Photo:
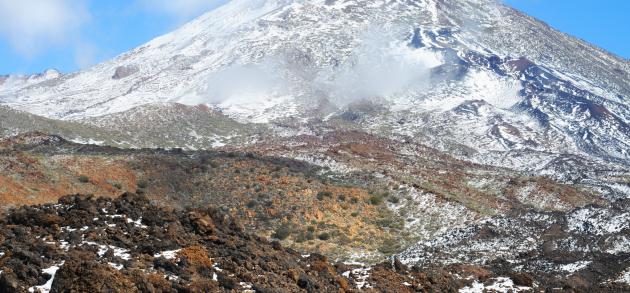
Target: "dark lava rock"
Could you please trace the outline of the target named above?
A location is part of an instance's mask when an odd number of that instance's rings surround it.
[[[19,292],[23,291],[20,286],[19,280],[15,274],[11,272],[4,272],[0,277],[0,292],[4,292],[8,293]]]
[[[58,271],[52,284],[52,292],[139,292],[139,291],[132,279],[118,271],[107,265],[99,263],[93,260],[84,260],[72,259],[64,264]]]
[[[91,196],[73,195],[61,198],[57,205],[23,207],[10,211],[0,222],[0,251],[7,252],[0,260],[0,292],[23,292],[35,286],[41,286],[52,279],[52,292],[239,292],[250,290],[257,292],[346,292],[361,291],[357,287],[361,281],[349,273],[358,266],[331,263],[326,256],[314,253],[304,259],[297,251],[285,248],[278,242],[272,242],[246,233],[239,221],[214,208],[177,210],[155,206],[143,195],[126,193],[116,199],[95,198]],[[393,265],[389,262],[375,267],[369,282],[375,291],[412,292],[419,288],[430,291],[446,291],[456,288],[455,276],[441,271],[439,279],[425,277],[436,275],[429,272],[410,271],[397,260]],[[54,266],[59,267],[54,277],[43,272]],[[413,283],[414,287],[403,286],[402,283]]]

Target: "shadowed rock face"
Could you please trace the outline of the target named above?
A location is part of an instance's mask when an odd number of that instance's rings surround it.
[[[131,65],[126,65],[128,66],[123,66],[117,67],[113,76],[112,75],[112,79],[119,80],[117,79],[122,79],[131,75],[135,73],[139,70],[137,66]]]

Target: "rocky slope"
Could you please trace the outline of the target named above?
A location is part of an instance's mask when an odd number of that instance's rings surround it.
[[[572,280],[566,281],[543,278],[515,272],[502,268],[500,274],[473,265],[461,265],[437,268],[408,267],[397,261],[366,267],[354,264],[332,263],[324,256],[316,254],[304,255],[273,242],[245,233],[238,221],[213,208],[175,210],[152,205],[146,197],[129,194],[124,194],[116,200],[77,195],[63,197],[55,204],[19,208],[0,219],[0,291],[6,292],[278,292],[419,292],[469,290],[482,288],[500,290],[528,291],[562,286],[555,291],[573,292],[585,290],[618,291],[630,289],[627,285],[617,284],[597,285]]]
[[[456,229],[429,241],[423,242],[401,254],[402,262],[408,264],[429,265],[459,263],[467,263],[494,267],[498,273],[502,270],[526,272],[537,275],[552,287],[562,287],[562,280],[579,284],[597,284],[614,283],[625,284],[630,262],[630,222],[628,200],[616,202],[609,207],[597,206],[589,206],[566,212],[543,213],[525,209],[514,209],[507,216],[493,218],[463,229]]]
[[[141,150],[128,150],[71,143],[59,137],[35,133],[18,136],[0,142],[0,162],[2,167],[0,197],[3,201],[2,210],[16,205],[49,203],[68,193],[94,194],[113,198],[123,191],[146,192],[154,200],[162,205],[180,208],[217,204],[244,223],[247,229],[263,237],[273,237],[281,231],[283,243],[294,248],[322,253],[343,259],[373,262],[398,252],[419,240],[428,240],[454,228],[464,226],[489,216],[505,214],[515,207],[527,206],[539,211],[564,211],[590,204],[606,204],[606,200],[586,189],[564,185],[542,177],[527,176],[501,169],[467,163],[418,145],[400,144],[359,133],[346,132],[319,138],[306,136],[296,145],[296,141],[273,142],[237,152]],[[331,238],[325,242],[316,240],[321,234],[328,234]],[[326,167],[309,164],[302,161],[309,161]],[[299,157],[300,161],[282,157]]]
[[[62,197],[56,205],[25,207],[13,211],[0,221],[0,292],[138,292],[327,292],[380,291],[385,288],[399,292],[413,292],[417,290],[453,290],[465,284],[447,271],[426,272],[409,269],[403,265],[382,264],[369,270],[354,265],[332,264],[322,255],[302,255],[277,243],[244,233],[241,225],[235,220],[212,208],[177,211],[159,208],[150,204],[147,198],[131,194],[125,194],[116,200],[100,199],[79,195]]]
[[[139,218],[135,208],[102,212],[97,207],[108,202],[125,202],[130,195],[117,199],[125,190],[143,194],[138,210],[151,214],[157,209],[182,211],[215,206],[216,211],[240,222],[242,230],[262,239],[272,239],[302,254],[320,253],[335,261],[361,264],[371,269],[351,267],[357,278],[375,278],[372,285],[377,286],[379,278],[387,278],[376,273],[374,265],[384,260],[400,259],[403,263],[416,267],[415,272],[448,272],[448,285],[473,290],[521,287],[550,288],[596,288],[614,291],[624,287],[628,260],[628,207],[625,201],[611,202],[584,189],[568,186],[543,177],[522,176],[518,173],[458,160],[432,149],[409,143],[401,144],[355,132],[332,135],[321,138],[304,136],[301,141],[270,142],[242,152],[225,152],[166,150],[129,150],[72,143],[55,136],[33,133],[0,141],[0,198],[7,218],[16,217],[16,208],[24,204],[52,204],[61,198],[62,206],[35,207],[36,211],[49,214],[74,207],[68,200],[86,201],[81,207],[90,211],[81,222],[60,232],[95,226],[107,228],[118,222],[127,223],[126,230],[150,225]],[[67,193],[89,193],[106,197],[95,202],[86,197],[62,198]],[[24,286],[43,285],[43,278],[37,283],[31,278]],[[329,166],[325,168],[302,162],[307,161]],[[301,158],[301,161],[283,158],[278,155]],[[103,245],[122,247],[118,244],[97,242]],[[128,262],[112,262],[116,268]],[[403,278],[400,283],[415,284]],[[24,222],[24,229],[35,224]],[[151,201],[151,208],[146,207],[146,199]],[[30,214],[21,218],[38,218]]]

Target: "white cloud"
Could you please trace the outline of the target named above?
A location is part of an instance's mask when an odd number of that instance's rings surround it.
[[[347,104],[361,99],[386,98],[406,90],[421,90],[430,84],[431,69],[443,63],[441,55],[422,49],[415,49],[408,46],[407,42],[401,40],[401,36],[398,32],[399,28],[390,31],[380,28],[368,28],[362,36],[360,45],[354,49],[350,62],[345,63],[329,72],[320,73],[318,81],[322,90],[329,93],[331,101],[339,105]]]
[[[7,41],[20,53],[26,56],[33,56],[53,45],[63,45],[69,42],[75,42],[78,37],[81,25],[88,21],[90,17],[85,0],[0,0],[0,37]]]
[[[252,64],[242,64],[236,63],[210,74],[204,87],[196,92],[189,93],[177,102],[191,105],[204,104],[221,104],[248,105],[253,104],[268,105],[270,100],[277,100],[297,93],[311,93],[318,98],[325,98],[340,107],[362,100],[380,101],[401,93],[410,93],[421,92],[432,85],[431,70],[444,63],[444,56],[440,53],[410,47],[403,27],[388,30],[379,28],[366,28],[366,32],[361,36],[359,45],[353,49],[352,57],[338,65],[321,68],[308,66],[295,60],[293,55],[284,52],[263,57],[259,62]]]
[[[229,1],[227,0],[140,0],[145,8],[155,11],[168,14],[180,21],[184,21],[217,7]]]

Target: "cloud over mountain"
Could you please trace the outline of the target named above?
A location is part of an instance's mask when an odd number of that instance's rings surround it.
[[[10,0],[0,0],[0,36],[4,39],[20,53],[26,56],[32,56],[51,45],[59,45],[77,38],[81,25],[90,19],[90,14],[86,6],[86,1],[78,0],[49,0],[45,1],[31,0],[14,1]]]

